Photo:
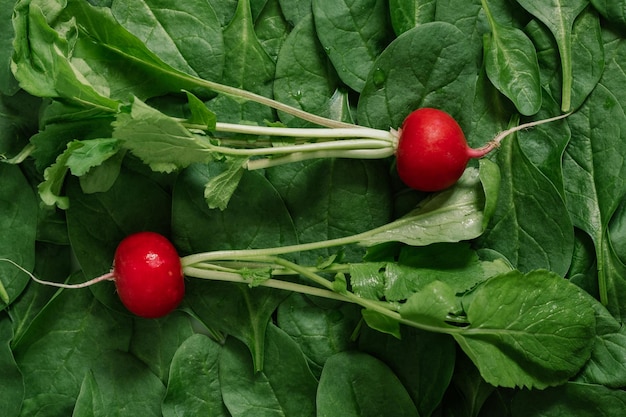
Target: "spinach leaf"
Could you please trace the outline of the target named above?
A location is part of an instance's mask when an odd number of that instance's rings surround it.
[[[409,394],[415,404],[420,416],[426,416],[431,415],[441,402],[452,377],[457,356],[454,340],[450,336],[441,334],[423,331],[405,326],[402,326],[400,339],[373,330],[366,327],[362,329],[359,335],[359,349],[381,360],[393,371]],[[432,348],[437,345],[437,349]]]
[[[173,239],[182,254],[194,253],[211,250],[228,249],[258,248],[298,243],[291,218],[278,193],[264,177],[254,172],[246,172],[241,181],[226,210],[209,209],[198,189],[203,187],[211,173],[209,166],[197,164],[180,173],[174,188],[172,204],[172,229]],[[226,283],[198,282],[188,282],[186,302],[198,317],[209,327],[216,328],[241,340],[248,346],[254,358],[255,369],[262,369],[265,328],[270,317],[283,299],[288,296],[287,292],[275,291],[264,288],[249,288],[245,286]]]
[[[626,123],[626,116],[613,93],[602,85],[599,85],[582,108],[570,118],[572,137],[564,158],[565,189],[569,212],[574,225],[589,234],[595,244],[598,263],[598,281],[600,293],[600,299],[616,317],[624,317],[624,302],[616,289],[624,285],[623,278],[610,269],[613,262],[606,234],[608,224],[626,191],[624,167],[621,156],[622,152],[626,152],[622,126]],[[596,106],[602,106],[603,112],[595,112]],[[620,74],[613,71],[606,74]]]
[[[175,312],[165,317],[154,320],[145,320],[138,318],[135,320],[129,352],[148,366],[153,374],[157,376],[164,384],[168,381],[170,366],[175,354],[182,343],[194,334],[194,330],[192,324],[188,315],[180,312]]]
[[[158,378],[152,374],[146,365],[128,353],[117,351],[104,352],[86,373],[73,411],[73,416],[111,416],[111,407],[117,410],[124,410],[124,413],[139,414],[148,417],[161,415],[160,403],[165,392],[165,388]]]
[[[244,89],[248,91],[268,97],[272,97],[272,87],[275,71],[275,63],[260,43],[256,35],[250,8],[250,0],[240,0],[233,18],[224,30],[224,46],[226,53],[226,61],[224,65],[224,73],[221,82],[227,85]],[[237,122],[250,121],[262,123],[265,119],[270,120],[274,119],[272,110],[265,106],[250,102],[243,102],[227,96],[221,95],[208,103],[209,107],[219,115],[220,120]]]
[[[350,2],[331,0],[313,0],[313,13],[317,35],[335,69],[340,79],[347,85],[360,93],[365,85],[366,79],[374,64],[376,58],[389,42],[392,36],[389,32],[388,17],[389,12],[385,1],[377,0],[359,0]]]
[[[567,2],[559,0],[548,3],[542,1],[532,0],[517,0],[518,3],[534,16],[547,26],[552,33],[558,46],[561,64],[562,74],[562,85],[561,108],[565,113],[572,108],[571,97],[571,92],[573,80],[572,69],[572,29],[575,19],[585,8],[589,4],[589,0],[575,0]]]
[[[5,95],[11,95],[17,92],[19,87],[11,71],[11,59],[13,51],[13,43],[15,35],[15,30],[11,24],[11,20],[13,12],[13,7],[8,7],[8,5],[0,10],[0,20],[3,24],[4,29],[0,35],[0,94]]]
[[[265,341],[265,358],[263,370],[259,372],[254,368],[244,347],[237,340],[228,339],[219,359],[219,374],[222,396],[231,415],[279,416],[283,415],[316,416],[315,392],[317,387],[317,382],[313,376],[299,347],[289,336],[276,326],[269,324]]]
[[[293,26],[297,26],[303,18],[305,18],[312,13],[312,0],[279,0],[280,6],[283,13],[287,21]]]
[[[334,302],[326,302],[319,299],[292,293],[285,301],[281,303],[277,311],[277,323],[280,328],[296,341],[309,362],[309,366],[318,379],[325,361],[335,354],[344,351],[354,349],[356,344],[352,339],[352,335],[358,327],[361,319],[360,311],[354,305]]]
[[[277,57],[283,46],[283,44],[289,33],[291,28],[285,19],[280,7],[279,0],[267,0],[263,8],[255,22],[255,32],[259,41],[271,58],[276,61]]]
[[[328,58],[317,38],[311,14],[301,19],[297,26],[289,34],[278,56],[276,66],[276,78],[274,82],[274,95],[276,99],[287,104],[315,113],[325,115],[324,110],[339,85],[337,73],[328,62]],[[304,126],[305,122],[279,111],[279,118],[289,126]]]
[[[434,20],[437,0],[389,0],[389,9],[392,26],[396,35],[399,35],[420,24],[427,23]]]
[[[535,415],[545,417],[559,417],[573,415],[580,417],[607,417],[618,415],[623,411],[626,400],[626,394],[621,390],[614,390],[603,386],[569,382],[561,386],[544,390],[520,391],[514,395],[512,404],[514,411],[513,416],[520,416]]]
[[[67,195],[71,203],[67,213],[67,228],[77,261],[87,277],[93,278],[109,271],[116,247],[121,240],[129,234],[144,230],[151,230],[169,236],[171,213],[171,202],[169,194],[153,179],[125,168],[120,174],[115,183],[106,193],[84,194],[77,179],[71,178],[67,185]],[[100,283],[90,289],[101,302],[118,311],[127,311],[121,304],[112,283]]]
[[[184,341],[177,350],[172,360],[167,387],[167,392],[163,402],[162,410],[164,417],[172,417],[179,416],[181,412],[212,417],[225,417],[229,415],[223,403],[220,389],[218,369],[219,359],[222,348],[219,344],[202,334],[194,334]]]
[[[487,1],[483,0],[483,7],[489,22],[491,32],[484,37],[485,65],[487,74],[498,90],[511,99],[520,113],[524,115],[531,115],[539,112],[542,98],[538,63],[535,49],[533,44],[523,31],[510,26],[501,24],[492,14]]]
[[[626,24],[626,5],[624,0],[615,0],[611,1],[605,0],[590,0],[591,3],[600,14],[611,21],[620,23],[621,24]]]
[[[387,224],[393,215],[388,192],[388,178],[386,166],[376,161],[365,161],[345,159],[325,159],[268,170],[267,177],[280,194],[294,223],[299,242],[304,243],[327,240],[357,234]],[[301,254],[301,262],[314,264],[317,258],[330,256],[333,249],[322,251],[315,251]],[[347,246],[344,250],[346,260],[359,261],[362,256],[362,249]]]
[[[0,257],[9,259],[28,270],[32,270],[35,262],[35,241],[37,229],[38,204],[32,189],[18,166],[0,163],[0,176],[3,182],[0,188],[0,235],[4,237],[0,242]],[[31,279],[27,275],[8,262],[2,261],[0,265],[0,310],[4,308],[16,300]]]
[[[0,380],[0,396],[5,408],[4,414],[8,416],[19,416],[21,405],[25,390],[24,385],[24,378],[14,359],[10,344],[13,337],[12,323],[5,314],[0,315],[0,369],[2,373],[2,377]]]
[[[555,187],[528,159],[520,149],[519,141],[514,137],[504,141],[497,155],[502,171],[502,178],[497,207],[487,231],[480,237],[481,245],[496,250],[505,256],[515,267],[524,272],[543,267],[563,276],[569,270],[574,240],[573,231],[566,204]]]
[[[71,291],[62,291],[43,308],[18,343],[12,346],[16,361],[24,376],[24,382],[26,389],[22,412],[30,415],[36,410],[46,409],[53,414],[56,409],[58,415],[71,414],[80,391],[82,381],[86,372],[99,361],[103,353],[112,350],[126,350],[130,339],[131,329],[129,319],[109,309],[96,300],[88,289]],[[75,277],[82,280],[83,276]]]
[[[509,387],[543,388],[561,384],[577,373],[590,357],[593,344],[595,319],[590,301],[582,291],[554,273],[543,270],[536,270],[525,275],[517,271],[494,277],[479,286],[469,297],[466,312],[470,325],[461,331],[451,333],[461,347],[477,366],[485,380],[494,385]],[[499,371],[507,368],[506,374]]]
[[[396,376],[385,364],[372,356],[359,352],[341,352],[329,358],[325,365],[320,379],[318,391],[317,416],[331,417],[339,414],[346,417],[365,417],[387,415],[418,416],[417,410],[408,393]],[[353,384],[354,380],[363,381],[358,385]]]
[[[117,21],[140,40],[144,45],[172,67],[180,71],[209,80],[217,80],[221,79],[224,66],[225,54],[224,43],[221,25],[211,3],[199,0],[174,3],[161,0],[144,0],[120,1],[114,0],[110,9]]]
[[[453,25],[440,22],[434,22],[419,26],[406,32],[393,41],[378,57],[364,87],[358,103],[358,120],[360,124],[382,129],[398,128],[409,113],[417,108],[429,106],[439,108],[448,112],[457,120],[462,127],[467,125],[469,102],[473,97],[477,71],[474,67],[473,55],[466,36]]]

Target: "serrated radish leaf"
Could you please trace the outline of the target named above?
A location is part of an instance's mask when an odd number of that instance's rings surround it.
[[[470,325],[461,331],[452,334],[463,350],[476,364],[485,380],[494,385],[509,387],[545,388],[563,383],[576,374],[590,357],[595,331],[595,321],[594,312],[586,295],[577,287],[552,272],[537,270],[525,275],[517,271],[494,277],[478,287],[470,297],[466,313]]]

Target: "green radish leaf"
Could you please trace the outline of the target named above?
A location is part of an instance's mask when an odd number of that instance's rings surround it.
[[[539,69],[535,47],[525,33],[519,29],[499,23],[488,8],[487,2],[483,0],[483,6],[488,18],[491,32],[484,37],[485,62],[486,73],[495,86],[499,90],[513,102],[520,113],[527,116],[537,113],[541,107],[542,97]]]
[[[245,171],[243,165],[247,159],[245,158],[232,158],[228,157],[223,161],[226,168],[217,174],[211,176],[205,185],[204,191],[204,195],[207,205],[211,209],[218,208],[222,210],[226,209],[230,200],[237,188]],[[209,166],[213,171],[218,167],[218,163],[214,163]]]
[[[203,131],[204,130],[214,130],[217,122],[217,117],[214,112],[210,111],[203,102],[192,93],[190,92],[186,92],[187,97],[189,105],[189,110],[191,113],[191,117],[186,121],[191,124],[196,124],[204,127]]]
[[[396,35],[400,35],[418,25],[430,22],[435,20],[436,0],[389,0],[389,9],[392,26]]]
[[[123,148],[127,149],[156,171],[169,172],[186,167],[194,163],[207,162],[214,158],[209,148],[208,139],[193,134],[178,122],[135,98],[129,113],[125,112],[118,113],[117,119],[113,124],[114,128],[113,137],[121,141]]]
[[[619,415],[623,412],[626,401],[626,393],[622,390],[615,390],[602,386],[572,382],[568,382],[562,386],[541,390],[520,390],[513,397],[511,406],[516,410],[516,415],[523,416],[532,415],[550,417],[575,416],[580,417],[610,417]]]
[[[402,317],[405,319],[430,326],[439,327],[444,327],[451,326],[445,322],[448,315],[460,313],[460,304],[453,289],[443,281],[433,281],[407,299],[406,303],[402,305],[399,311]]]
[[[265,356],[263,370],[254,367],[243,345],[232,339],[228,339],[219,359],[219,375],[222,397],[231,415],[236,416],[246,415],[265,416],[292,415],[311,417],[316,415],[316,396],[317,382],[310,370],[303,354],[298,345],[283,331],[274,325],[268,325],[265,340]]]
[[[517,271],[494,277],[482,284],[471,294],[466,311],[469,326],[451,334],[478,368],[486,381],[496,386],[537,388],[541,389],[563,383],[580,371],[591,355],[595,333],[595,322],[594,313],[588,298],[580,289],[552,272],[538,269],[525,275]]]
[[[335,69],[340,79],[353,90],[361,92],[365,85],[366,79],[373,66],[375,59],[391,40],[391,35],[387,22],[388,10],[386,2],[381,0],[358,0],[349,2],[332,0],[312,0],[313,13],[317,35]]]
[[[593,349],[591,353],[591,357],[576,379],[577,382],[602,385],[612,388],[618,388],[626,385],[626,328],[611,315],[607,309],[594,299],[592,299],[592,305],[595,311],[596,321],[596,337]]]
[[[275,71],[275,63],[267,53],[259,41],[254,30],[254,23],[250,8],[250,0],[238,1],[235,15],[223,32],[226,57],[221,83],[226,85],[240,88],[267,97],[272,97],[272,87]],[[208,103],[209,108],[216,113],[221,121],[238,123],[242,121],[250,121],[262,123],[266,120],[274,120],[272,109],[250,101],[244,102],[228,96],[220,95]]]
[[[37,230],[38,203],[34,192],[18,166],[0,163],[0,176],[2,183],[0,190],[0,234],[3,238],[0,242],[0,258],[9,259],[29,271],[35,266],[35,242]],[[0,309],[3,309],[16,300],[31,280],[25,273],[8,262],[0,260]]]
[[[117,21],[140,40],[145,46],[172,67],[180,71],[209,80],[220,80],[224,66],[225,52],[221,25],[215,12],[209,2],[198,0],[172,3],[158,0],[140,0],[122,1],[116,0],[112,2],[111,11]]]
[[[324,111],[339,84],[336,72],[328,62],[328,58],[315,34],[315,29],[312,16],[309,14],[290,32],[277,58],[274,86],[274,95],[276,99],[289,105],[311,112],[325,116],[331,116]],[[295,117],[279,112],[280,119],[289,126],[297,127],[306,125],[306,123]]]
[[[4,407],[3,414],[7,416],[19,416],[25,389],[23,376],[15,361],[10,345],[13,337],[12,322],[4,315],[0,321],[0,368],[2,371],[2,377],[0,380],[0,398]]]
[[[485,197],[484,191],[479,178],[479,170],[470,167],[454,186],[446,190],[434,194],[420,203],[417,208],[401,218],[382,226],[359,235],[358,241],[361,245],[370,246],[382,243],[395,241],[417,246],[422,246],[442,242],[456,242],[476,238],[483,233]]]
[[[178,417],[181,412],[210,417],[229,417],[221,396],[218,371],[219,359],[222,347],[203,334],[194,334],[182,343],[173,356],[167,384],[167,392],[162,405],[163,417]]]
[[[161,382],[149,369],[145,364],[126,352],[116,351],[108,351],[99,357],[97,362],[86,372],[72,415],[77,417],[82,416],[102,417],[111,415],[111,410],[121,410],[132,415],[153,416],[161,416],[161,401],[165,393],[165,388]]]
[[[400,415],[410,417],[417,417],[418,413],[408,393],[396,375],[384,363],[370,355],[360,352],[341,352],[328,359],[325,365],[319,382],[317,408],[317,417],[328,417],[340,415],[344,417],[371,417],[385,415]],[[361,381],[357,386],[353,381]]]
[[[441,22],[434,22],[421,25],[404,33],[393,41],[377,58],[368,77],[358,103],[358,119],[360,124],[386,130],[400,127],[405,117],[412,111],[421,107],[435,107],[450,113],[463,128],[468,123],[465,110],[473,99],[476,80],[475,58],[467,36],[453,25]]]
[[[518,3],[534,16],[547,26],[552,33],[557,43],[561,62],[562,76],[562,85],[561,108],[565,113],[572,108],[571,98],[573,78],[572,69],[572,30],[574,21],[579,14],[585,9],[589,2],[588,0],[572,0],[567,2],[560,0],[554,0],[548,3],[538,0],[517,0]]]
[[[101,165],[105,161],[115,155],[120,149],[120,141],[112,138],[96,139],[82,141],[74,141],[68,144],[68,148],[69,154],[66,161],[66,165],[74,176],[81,176],[87,174],[91,168]]]

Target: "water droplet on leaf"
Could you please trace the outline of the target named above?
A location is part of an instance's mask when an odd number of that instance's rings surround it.
[[[374,84],[377,88],[381,88],[384,84],[386,80],[386,75],[384,71],[380,68],[376,68],[373,73],[372,75],[372,79]]]

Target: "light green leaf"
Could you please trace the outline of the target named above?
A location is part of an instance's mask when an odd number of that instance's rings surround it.
[[[448,315],[460,312],[460,304],[453,289],[443,281],[433,281],[407,299],[406,303],[402,305],[399,311],[403,318],[430,326],[443,327],[449,326],[445,322]]]
[[[202,138],[193,134],[178,122],[135,98],[133,101],[130,113],[125,112],[119,113],[117,119],[113,124],[114,128],[113,137],[121,141],[124,148],[129,150],[156,171],[171,172],[199,162],[207,162],[213,159],[212,154],[209,149],[208,138]]]
[[[494,277],[482,284],[471,294],[466,312],[470,325],[457,332],[452,332],[453,337],[478,368],[486,381],[496,386],[536,388],[540,389],[564,383],[578,372],[590,357],[595,334],[595,316],[587,295],[577,287],[552,272],[537,270],[525,275],[517,271]]]
[[[204,192],[204,196],[208,207],[212,209],[217,208],[221,210],[226,209],[230,200],[237,188],[245,171],[243,165],[246,160],[245,158],[229,158],[225,159],[224,163],[219,165],[226,165],[226,168],[219,173],[212,175],[205,185]],[[211,169],[215,170],[217,163],[211,165]]]
[[[403,217],[388,224],[359,235],[358,242],[362,245],[370,246],[381,243],[395,241],[417,246],[423,246],[438,242],[455,242],[472,239],[481,235],[483,231],[485,195],[479,177],[478,169],[469,168],[454,186],[441,192],[434,194],[423,202],[415,209]]]

